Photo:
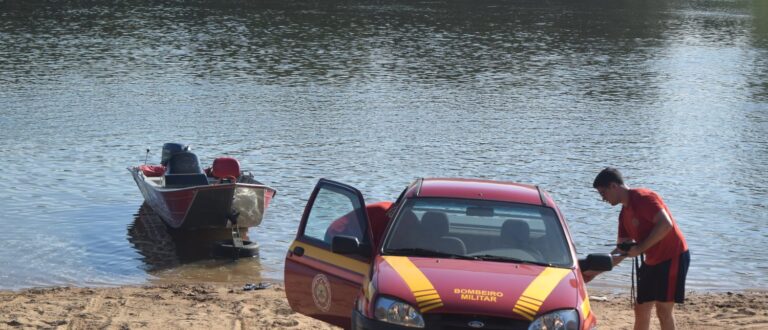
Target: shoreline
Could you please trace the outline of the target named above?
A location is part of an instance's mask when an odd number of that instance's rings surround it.
[[[0,329],[35,329],[39,328],[78,329],[102,328],[111,329],[153,329],[157,328],[178,329],[200,328],[257,329],[287,328],[296,329],[337,329],[331,325],[293,312],[288,304],[282,283],[270,281],[271,286],[262,290],[244,290],[244,286],[227,283],[202,283],[158,284],[94,288],[68,287],[32,288],[15,291],[0,290]],[[744,329],[768,329],[768,290],[745,290],[720,292],[686,292],[686,304],[676,306],[675,313],[678,329],[720,329],[735,326]],[[597,315],[599,327],[603,329],[631,329],[633,320],[628,293],[619,293],[590,288],[590,302],[593,312]],[[653,317],[651,329],[658,329],[658,321]]]

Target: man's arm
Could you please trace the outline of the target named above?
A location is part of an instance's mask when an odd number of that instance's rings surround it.
[[[631,247],[627,254],[628,257],[635,257],[641,254],[648,249],[652,247],[660,241],[672,230],[673,226],[672,221],[664,209],[661,209],[654,217],[653,221],[656,223],[647,238],[635,246]]]
[[[616,247],[610,253],[612,257],[613,265],[615,267],[625,259],[629,250],[623,250],[618,246],[625,243],[635,243],[634,239],[627,237],[618,237]]]
[[[612,258],[612,262],[614,267],[618,265],[620,263],[627,257],[626,252],[617,248],[610,253]]]

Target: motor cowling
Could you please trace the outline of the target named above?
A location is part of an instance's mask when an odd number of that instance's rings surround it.
[[[166,168],[166,174],[203,174],[198,158],[194,153],[186,151],[175,153],[167,163]]]
[[[162,148],[161,165],[166,166],[168,165],[168,163],[173,156],[174,155],[180,152],[189,150],[189,147],[179,143],[165,143]]]
[[[164,177],[164,186],[167,188],[182,188],[186,187],[208,185],[209,181],[200,166],[199,160],[195,154],[187,151],[183,151],[174,154],[168,162],[167,168]]]

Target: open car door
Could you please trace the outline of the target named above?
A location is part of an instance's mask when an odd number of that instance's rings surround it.
[[[350,328],[352,311],[363,281],[367,277],[370,269],[371,251],[370,235],[364,201],[361,193],[353,187],[340,183],[320,178],[305,208],[297,234],[286,255],[284,273],[286,293],[290,305],[293,310],[300,313],[344,328]],[[336,248],[344,250],[344,254],[333,252],[332,247],[335,236],[337,241]]]

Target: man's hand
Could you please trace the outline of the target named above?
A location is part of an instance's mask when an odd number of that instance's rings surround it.
[[[615,267],[623,261],[626,257],[626,255],[621,255],[613,254],[613,252],[611,256],[612,258],[612,263],[614,267]]]
[[[643,253],[639,246],[635,245],[637,246],[632,246],[627,252],[627,257],[633,258],[638,256]]]

